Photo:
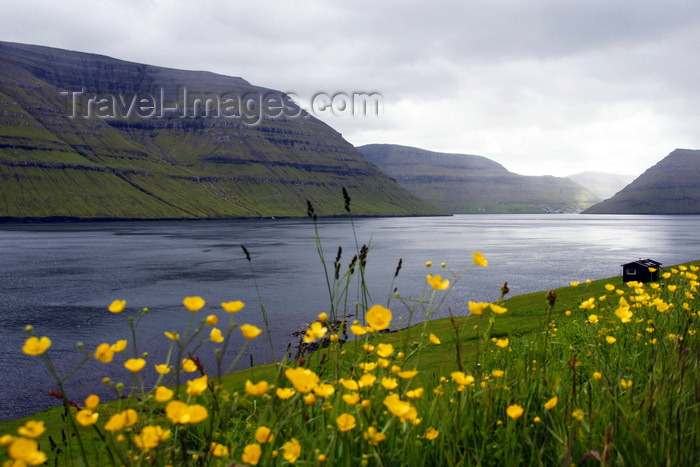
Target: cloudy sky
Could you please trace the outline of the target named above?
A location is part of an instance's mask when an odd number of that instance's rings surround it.
[[[590,170],[637,175],[678,147],[700,149],[700,1],[694,0],[574,0],[403,0],[399,1],[225,0],[73,0],[69,3],[43,0],[0,0],[0,40],[36,44],[107,55],[120,59],[183,69],[205,70],[240,77],[258,85],[296,94],[304,103],[317,93],[380,93],[383,101],[383,115],[333,117],[328,111],[320,116],[353,144],[394,143],[444,152],[476,154],[491,158],[515,173],[565,175]]]

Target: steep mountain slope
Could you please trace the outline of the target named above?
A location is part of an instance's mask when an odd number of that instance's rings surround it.
[[[221,218],[306,215],[306,199],[312,200],[319,215],[344,214],[341,186],[347,188],[352,198],[353,213],[360,215],[397,215],[440,214],[439,210],[399,186],[369,162],[334,130],[301,110],[281,92],[254,86],[242,79],[203,72],[177,70],[121,61],[108,57],[37,46],[0,42],[0,219],[54,218],[103,219]]]
[[[454,213],[531,213],[554,212],[578,212],[599,200],[590,191],[568,179],[549,176],[524,176],[512,173],[499,164],[482,156],[438,153],[416,148],[396,145],[371,144],[357,148],[368,159],[410,191],[446,211]]]
[[[568,176],[568,178],[588,189],[598,197],[603,200],[611,197],[634,180],[635,176],[589,171]]]
[[[700,150],[676,149],[663,159],[647,170],[635,180],[611,198],[588,208],[584,213],[599,214],[700,214]]]

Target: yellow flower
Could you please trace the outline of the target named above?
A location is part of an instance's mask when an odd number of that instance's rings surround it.
[[[479,302],[475,302],[469,301],[468,304],[469,310],[471,314],[476,315],[482,315],[485,309],[490,305],[489,303]]]
[[[342,396],[342,400],[348,405],[352,406],[357,404],[360,400],[360,396],[358,393],[354,392],[349,394],[345,394]]]
[[[32,356],[37,356],[43,354],[51,345],[51,341],[48,337],[44,336],[40,338],[34,336],[27,338],[22,348],[23,353]]]
[[[254,384],[248,379],[245,384],[245,390],[247,394],[254,396],[261,396],[267,393],[269,389],[269,385],[267,381],[263,380],[255,384]]]
[[[580,421],[581,421],[584,419],[585,415],[584,411],[582,409],[578,408],[572,412],[572,417],[577,420]]]
[[[158,386],[155,390],[155,397],[156,401],[161,403],[169,401],[173,397],[174,391],[164,386]]]
[[[351,332],[357,336],[361,336],[368,333],[367,332],[372,328],[367,328],[358,324],[353,324],[350,329],[351,329]]]
[[[296,438],[292,438],[291,440],[284,443],[282,448],[283,450],[283,458],[287,461],[294,464],[301,454],[301,446]]]
[[[327,313],[323,312],[317,315],[318,319],[323,323],[325,323],[327,322],[329,318]]]
[[[162,441],[169,439],[171,434],[170,430],[154,425],[149,425],[144,427],[140,433],[134,436],[134,443],[140,450],[149,450],[157,447],[160,443]]]
[[[607,337],[606,335],[606,341],[608,344],[612,344],[616,342],[616,338],[612,336],[608,335]]]
[[[493,370],[491,374],[492,374],[492,376],[499,378],[499,377],[503,377],[505,373],[503,370]]]
[[[335,393],[335,388],[330,384],[325,383],[321,383],[316,386],[313,389],[314,394],[321,397],[328,397]]]
[[[384,398],[383,403],[392,414],[398,417],[403,421],[408,420],[413,420],[417,417],[417,413],[414,407],[409,402],[400,400],[399,395],[394,393]]]
[[[370,387],[374,384],[376,380],[376,376],[370,373],[364,373],[359,379],[358,383],[360,388],[366,387]]]
[[[366,312],[365,318],[370,327],[377,331],[381,331],[387,328],[391,322],[392,316],[392,312],[388,309],[380,305],[375,305]]]
[[[439,275],[431,276],[433,275],[427,275],[426,278],[427,281],[433,289],[440,290],[444,290],[448,288],[450,283],[450,279],[444,279]]]
[[[425,264],[426,267],[430,267],[432,266],[432,262],[430,261],[426,261]]]
[[[630,378],[629,380],[621,379],[620,383],[623,388],[628,389],[626,388],[630,388],[633,386],[633,382]]]
[[[484,257],[482,253],[477,251],[473,253],[473,260],[474,264],[482,267],[486,267],[488,264],[488,262]]]
[[[608,291],[613,291],[615,288],[615,286],[611,284],[609,284],[609,283],[605,285],[605,289]]]
[[[593,324],[597,324],[599,321],[599,316],[595,314],[591,314],[588,318],[589,323]]]
[[[347,380],[343,378],[340,378],[338,382],[346,389],[351,391],[355,391],[359,390],[359,385],[355,380],[351,380],[351,379]]]
[[[113,313],[118,313],[122,312],[125,308],[126,304],[126,300],[115,300],[109,305],[108,310]]]
[[[579,281],[571,281],[570,284],[572,287],[578,287],[576,286],[580,285],[580,282]]]
[[[169,365],[165,364],[157,364],[156,366],[155,364],[155,369],[158,373],[163,375],[168,374],[171,370],[172,369]]]
[[[290,398],[294,395],[296,391],[294,389],[290,388],[277,388],[276,391],[276,396],[280,399],[285,400]]]
[[[421,398],[424,392],[424,388],[415,388],[417,389],[407,391],[406,394],[406,398],[411,399],[416,399]]]
[[[593,373],[593,377],[595,380],[599,380],[602,379],[602,375],[603,376],[601,372],[596,371],[596,372]]]
[[[224,302],[219,305],[228,313],[235,313],[239,311],[245,307],[245,306],[244,302],[240,301],[232,301],[228,302]]]
[[[429,337],[430,342],[436,345],[440,345],[441,343],[440,339],[433,333],[431,333],[430,332]]]
[[[595,297],[591,297],[588,299],[583,301],[579,306],[580,309],[591,309],[595,308],[595,301],[596,301]]]
[[[215,343],[220,343],[224,341],[224,338],[220,329],[216,328],[212,328],[210,332],[210,340]]]
[[[521,417],[524,412],[524,410],[522,406],[516,404],[512,404],[514,405],[510,405],[507,409],[506,412],[508,416],[509,417],[513,419],[517,419]]]
[[[439,434],[439,431],[435,429],[431,426],[426,431],[424,435],[425,438],[429,440],[433,440],[437,438]]]
[[[113,360],[114,352],[111,346],[107,343],[103,343],[99,345],[95,351],[94,358],[104,363],[109,363]]]
[[[451,377],[457,384],[462,386],[466,386],[470,385],[474,383],[474,377],[470,375],[466,375],[465,373],[460,371],[456,371],[451,373]]]
[[[370,444],[376,446],[382,441],[386,439],[386,435],[378,431],[376,427],[370,426],[363,434],[363,438]]]
[[[404,379],[408,379],[412,378],[418,374],[418,370],[407,370],[405,371],[400,371],[396,373],[398,377]]]
[[[492,303],[490,306],[492,312],[498,314],[502,314],[507,312],[508,311],[507,308],[496,305]]]
[[[384,388],[388,390],[392,390],[396,388],[398,386],[398,382],[396,378],[383,377],[381,380],[381,384]]]
[[[105,430],[111,432],[116,432],[122,429],[126,425],[126,420],[123,413],[119,413],[110,417],[110,418],[104,427]]]
[[[194,297],[187,297],[183,300],[183,304],[189,311],[194,312],[198,311],[205,306],[205,301],[201,297],[198,296]]]
[[[172,332],[165,331],[164,334],[168,339],[175,340],[173,341],[179,340],[180,337],[178,333],[176,332],[170,333]]]
[[[207,409],[203,406],[198,404],[193,405],[189,405],[181,401],[173,400],[168,403],[165,408],[166,417],[172,422],[178,424],[186,424],[184,423],[194,424],[198,423],[206,419],[208,415]]]
[[[99,396],[98,396],[94,394],[90,394],[85,400],[85,404],[86,408],[90,409],[94,409],[98,407],[99,403]]]
[[[96,423],[99,416],[99,414],[94,412],[89,409],[84,409],[79,411],[76,415],[76,420],[80,425],[84,426],[88,426],[92,425]]]
[[[241,458],[242,462],[252,465],[257,465],[261,456],[262,452],[261,445],[254,443],[245,446]]]
[[[139,372],[146,364],[146,360],[142,358],[131,358],[124,362],[124,367],[128,370],[134,373]]]
[[[213,326],[217,324],[218,322],[218,316],[213,314],[209,315],[208,315],[205,320],[207,324]]]
[[[20,437],[13,440],[8,448],[8,455],[16,462],[11,462],[9,461],[2,465],[13,466],[31,465],[32,466],[44,464],[47,459],[46,455],[38,449],[38,444],[35,440]]]
[[[364,372],[370,372],[377,368],[377,363],[375,362],[362,362],[358,365]]]
[[[113,352],[117,353],[121,352],[125,350],[127,346],[127,340],[118,340],[117,342],[111,345],[111,348]]]
[[[312,370],[300,367],[292,369],[287,369],[285,372],[285,376],[290,380],[297,391],[303,393],[307,393],[313,390],[318,384],[320,380],[318,376]]]
[[[545,403],[544,406],[545,409],[550,410],[556,406],[558,402],[558,397],[556,396],[554,396]]]
[[[274,441],[274,435],[268,427],[264,426],[261,426],[256,429],[255,438],[257,442],[262,444]]]
[[[321,322],[317,321],[310,325],[310,327],[306,330],[305,335],[303,339],[305,343],[310,343],[317,339],[321,338],[328,332],[328,328],[324,326]]]
[[[197,365],[194,360],[187,358],[183,359],[182,359],[181,363],[183,371],[190,373],[196,371],[197,369]]]
[[[667,288],[670,292],[675,292],[677,289],[677,285],[668,285]]]
[[[509,339],[507,338],[503,338],[505,339],[497,339],[495,343],[495,345],[501,348],[505,348],[508,347],[509,343]]]
[[[197,396],[203,393],[207,389],[208,381],[208,375],[203,375],[202,377],[187,381],[187,391],[186,389],[187,394],[193,396]]]
[[[394,348],[392,344],[379,343],[376,347],[376,352],[378,356],[386,358],[392,355],[394,351]]]
[[[133,409],[127,409],[121,412],[121,413],[124,418],[124,423],[129,426],[132,426],[136,424],[138,420],[138,413]]]
[[[17,430],[18,434],[27,438],[36,438],[40,436],[44,433],[46,429],[43,421],[28,420],[21,428],[20,426]]]
[[[249,324],[244,324],[240,326],[240,329],[243,335],[248,339],[253,339],[259,335],[262,331],[260,329],[253,325]]]
[[[344,431],[343,432],[351,430],[356,427],[356,419],[352,414],[344,413],[337,417],[336,422],[340,431]]]

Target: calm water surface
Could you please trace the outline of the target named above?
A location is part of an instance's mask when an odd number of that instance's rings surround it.
[[[180,305],[185,296],[200,295],[208,302],[206,308],[197,314],[198,319],[214,312],[226,323],[229,317],[217,306],[222,301],[241,300],[248,304],[235,318],[264,328],[255,283],[269,316],[274,355],[263,335],[254,341],[238,367],[271,361],[281,356],[290,342],[297,343],[290,333],[303,329],[320,311],[328,311],[328,291],[315,245],[313,225],[308,219],[180,222],[145,222],[30,225],[0,224],[0,420],[31,414],[56,403],[45,392],[56,388],[40,358],[24,356],[20,349],[25,338],[24,325],[32,324],[39,335],[48,335],[54,342],[49,352],[60,372],[66,372],[82,357],[75,344],[82,341],[91,353],[99,343],[131,338],[125,319],[144,306],[150,310],[138,327],[139,351],[150,351],[149,364],[162,362],[169,342],[162,335],[163,330],[183,330],[191,314]],[[354,223],[358,244],[371,244],[366,274],[374,303],[386,303],[397,262],[403,258],[403,268],[394,285],[403,296],[416,297],[425,281],[425,261],[432,260],[434,273],[444,260],[456,272],[470,266],[472,251],[483,251],[490,266],[472,269],[446,301],[457,315],[464,315],[467,300],[496,300],[503,281],[508,281],[512,295],[565,286],[568,282],[620,275],[620,264],[647,256],[668,265],[700,259],[700,216],[490,215],[461,215],[452,217],[355,219]],[[71,399],[82,400],[88,393],[109,394],[99,381],[104,375],[128,384],[130,377],[121,366],[122,355],[110,366],[92,360],[85,369],[67,382]],[[335,257],[338,246],[343,246],[343,272],[357,250],[349,219],[320,220],[321,243],[329,265]],[[114,299],[127,299],[128,309],[117,316],[105,309]],[[395,321],[407,319],[399,303],[394,302]],[[254,274],[239,245],[245,243],[251,254]],[[211,365],[212,348],[203,348],[204,365]]]

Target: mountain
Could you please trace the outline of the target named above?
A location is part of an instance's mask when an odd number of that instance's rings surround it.
[[[593,193],[569,179],[550,176],[523,176],[510,172],[500,164],[482,156],[439,153],[412,147],[384,144],[371,144],[357,148],[365,157],[410,191],[445,211],[453,213],[531,213],[554,212],[578,212],[599,200]]]
[[[306,200],[310,199],[319,215],[341,215],[345,213],[341,187],[346,187],[352,199],[351,208],[355,215],[428,215],[443,213],[401,187],[369,162],[335,130],[300,109],[284,93],[252,85],[241,78],[200,71],[185,71],[122,61],[110,57],[0,41],[0,219],[184,219],[306,215]]]
[[[676,149],[663,159],[647,170],[635,180],[612,197],[587,209],[583,213],[600,214],[700,214],[700,150]]]
[[[594,194],[601,199],[607,199],[611,197],[634,180],[635,176],[589,171],[568,176],[568,178],[590,190]]]

